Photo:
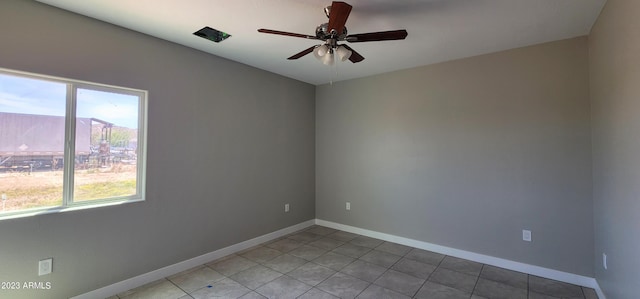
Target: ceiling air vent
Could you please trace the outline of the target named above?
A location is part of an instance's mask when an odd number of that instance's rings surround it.
[[[217,30],[207,26],[203,28],[193,33],[193,34],[206,39],[213,41],[217,43],[218,43],[232,36],[231,35],[227,33],[220,31]]]

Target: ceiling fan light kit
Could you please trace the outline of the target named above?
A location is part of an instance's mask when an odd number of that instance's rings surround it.
[[[364,60],[364,57],[345,44],[340,45],[338,42],[364,42],[394,40],[404,40],[407,36],[407,31],[403,29],[399,30],[386,31],[349,35],[345,26],[348,17],[351,11],[352,6],[344,2],[338,1],[333,1],[331,6],[326,7],[324,11],[330,22],[317,26],[315,36],[267,29],[258,29],[258,32],[272,34],[310,39],[325,41],[324,44],[316,45],[306,49],[288,58],[290,60],[294,60],[313,52],[313,55],[325,65],[333,65],[335,60],[335,54],[342,61],[350,60],[353,64]]]
[[[334,65],[335,57],[336,53],[341,62],[342,61],[346,61],[352,55],[352,51],[348,49],[343,46],[337,46],[336,48],[332,48],[325,44],[316,46],[313,52],[314,56],[325,65]]]

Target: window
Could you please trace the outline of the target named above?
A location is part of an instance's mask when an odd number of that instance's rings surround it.
[[[0,219],[144,200],[145,180],[147,91],[98,84],[0,69]]]

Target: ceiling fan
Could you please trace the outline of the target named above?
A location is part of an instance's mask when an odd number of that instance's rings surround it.
[[[333,1],[331,6],[325,7],[324,12],[329,19],[328,23],[321,24],[316,29],[315,36],[267,29],[258,29],[258,32],[272,34],[304,38],[324,41],[324,44],[312,46],[288,58],[290,60],[298,59],[312,52],[320,60],[326,65],[333,65],[335,52],[342,62],[348,59],[354,64],[363,60],[365,58],[346,44],[339,45],[338,42],[346,41],[351,43],[392,40],[401,40],[406,38],[407,34],[407,30],[397,30],[376,32],[348,35],[345,25],[353,6],[344,2],[338,1]]]

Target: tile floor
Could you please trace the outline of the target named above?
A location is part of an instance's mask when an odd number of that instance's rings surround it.
[[[320,226],[313,226],[306,229],[146,285],[109,298],[131,299],[136,298],[170,299],[207,298],[319,298],[444,298],[449,299],[464,298],[479,299],[483,298],[538,299],[570,298],[597,299],[596,291],[591,289],[512,271],[457,258]]]

